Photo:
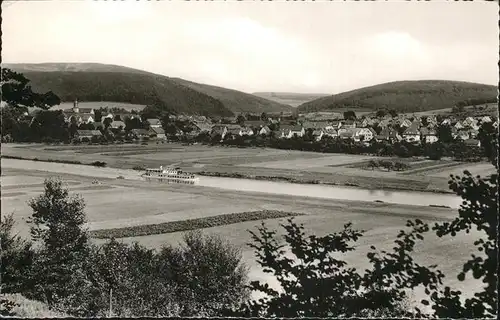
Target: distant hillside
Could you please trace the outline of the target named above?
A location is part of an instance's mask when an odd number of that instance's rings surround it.
[[[276,92],[256,92],[252,94],[257,96],[277,102],[282,104],[286,104],[291,106],[296,107],[304,103],[317,99],[321,97],[328,96],[329,94],[302,93]]]
[[[497,87],[490,85],[455,81],[435,80],[426,80],[424,81],[401,81],[388,83],[362,88],[355,90],[321,98],[302,104],[298,108],[301,113],[331,110],[348,107],[352,109],[361,108],[375,110],[387,108],[390,109],[395,109],[401,112],[411,112],[426,111],[446,108],[450,108],[458,104],[468,105],[475,103],[479,104],[489,102],[495,102],[497,97]]]
[[[234,112],[239,112],[244,113],[249,112],[253,113],[290,111],[293,109],[291,106],[267,99],[254,95],[230,89],[203,84],[196,83],[178,78],[170,78],[173,80],[185,86],[213,97],[222,101],[225,106]]]
[[[194,114],[199,114],[207,116],[216,115],[227,116],[232,115],[231,111],[224,106],[221,101],[181,85],[166,77],[147,74],[112,72],[54,72],[26,71],[22,73],[30,80],[34,90],[42,92],[51,90],[60,97],[63,102],[72,101],[76,98],[81,102],[104,101],[109,101],[148,105],[155,104],[164,109],[179,113]]]
[[[90,63],[44,63],[42,64],[4,64],[3,66],[23,73],[31,82],[34,89],[42,91],[52,90],[65,102],[73,101],[76,97],[81,101],[105,101],[120,102],[144,105],[156,103],[162,107],[179,113],[192,114],[199,114],[207,116],[229,116],[236,112],[253,112],[257,113],[290,110],[291,107],[238,91],[196,83],[177,78],[173,78],[121,66]]]
[[[122,73],[126,72],[131,73],[136,73],[149,74],[148,72],[140,70],[117,65],[94,63],[41,63],[37,64],[23,63],[16,63],[12,64],[3,64],[3,67],[12,69],[18,72],[23,72],[21,73],[38,71],[43,72],[117,72]]]

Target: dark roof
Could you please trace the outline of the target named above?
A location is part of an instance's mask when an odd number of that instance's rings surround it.
[[[320,129],[325,128],[331,124],[327,121],[304,121],[303,126],[304,128],[309,129],[309,128],[314,129]]]
[[[463,142],[466,144],[472,146],[477,146],[479,144],[479,140],[475,139],[468,139]]]
[[[164,128],[158,127],[152,127],[151,126],[150,131],[152,131],[156,134],[165,134],[164,130],[162,129]]]
[[[404,134],[409,135],[415,135],[420,134],[419,127],[418,123],[413,122],[404,132]]]
[[[79,113],[90,113],[95,109],[91,108],[81,108],[79,107],[78,109]]]
[[[245,126],[255,128],[255,127],[259,128],[265,125],[265,122],[261,121],[257,121],[259,120],[255,121],[245,121]]]
[[[149,134],[148,130],[144,129],[133,129],[130,131],[134,134],[139,135],[149,135]]]
[[[161,121],[158,119],[153,118],[145,120],[151,125],[161,125]]]

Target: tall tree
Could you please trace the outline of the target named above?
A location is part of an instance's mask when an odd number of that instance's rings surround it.
[[[241,114],[237,116],[236,121],[239,125],[244,125],[244,124],[246,120],[246,118],[242,115]]]
[[[453,142],[453,137],[451,129],[451,126],[446,124],[439,124],[437,128],[437,136],[439,141],[443,143],[448,143]]]
[[[32,265],[34,252],[33,251],[31,242],[24,239],[17,235],[15,235],[13,231],[14,223],[13,215],[2,214],[0,222],[0,236],[1,250],[0,255],[1,259],[0,266],[0,289],[2,293],[18,293],[28,289],[28,282],[24,281],[24,280],[29,273]]]
[[[21,105],[28,107],[38,107],[46,110],[55,105],[60,104],[60,98],[51,91],[44,93],[39,93],[33,92],[28,79],[22,74],[11,70],[7,68],[1,68],[1,78],[2,100],[14,107]]]
[[[28,202],[33,211],[30,218],[32,239],[39,245],[33,267],[33,282],[37,284],[31,293],[33,298],[44,301],[51,307],[76,315],[88,315],[92,308],[85,303],[89,294],[90,281],[86,273],[89,256],[89,238],[84,226],[86,219],[84,211],[85,204],[82,198],[76,195],[71,197],[68,191],[63,185],[61,180],[55,179],[47,179],[44,184],[44,193]]]
[[[181,309],[181,314],[186,316],[199,315],[215,316],[221,309],[234,307],[239,305],[248,298],[248,290],[246,289],[247,269],[241,262],[241,252],[226,241],[215,235],[204,235],[199,231],[194,231],[184,234],[184,245],[180,247],[164,247],[160,253],[159,259],[162,263],[162,268],[166,273],[162,276],[174,282]]]
[[[354,111],[350,110],[348,111],[346,111],[343,113],[344,119],[349,120],[354,120],[356,119],[356,115]]]
[[[261,114],[260,119],[265,122],[269,121],[268,120],[268,116],[265,112],[261,112],[263,113]]]
[[[495,128],[491,122],[487,122],[482,124],[479,130],[478,136],[477,136],[480,141],[482,150],[483,150],[485,156],[494,164],[497,162],[498,138],[499,138],[498,134],[498,130]]]

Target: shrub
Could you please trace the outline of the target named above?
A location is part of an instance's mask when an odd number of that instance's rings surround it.
[[[183,244],[179,247],[163,247],[159,254],[162,270],[170,270],[165,277],[174,283],[175,295],[181,310],[181,316],[210,316],[219,315],[223,309],[237,307],[249,298],[249,291],[246,286],[248,268],[241,262],[242,256],[241,251],[216,235],[203,235],[199,230],[186,233],[183,238]]]
[[[91,165],[98,167],[104,167],[106,166],[106,162],[96,161],[94,162],[92,162]]]

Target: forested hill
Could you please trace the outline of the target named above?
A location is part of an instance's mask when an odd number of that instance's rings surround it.
[[[281,103],[250,94],[230,89],[204,84],[195,83],[193,82],[178,78],[170,78],[173,80],[183,85],[213,97],[222,101],[224,105],[234,112],[243,113],[249,112],[253,113],[291,111],[294,109],[289,105]]]
[[[22,73],[30,80],[33,87],[36,91],[45,92],[51,90],[60,97],[61,101],[72,101],[76,98],[81,102],[100,101],[109,101],[148,105],[156,105],[163,109],[177,113],[194,114],[209,116],[217,115],[222,116],[229,116],[233,114],[222,102],[214,98],[179,84],[165,77],[147,74],[112,72],[49,72],[30,71]]]
[[[489,102],[496,102],[497,96],[497,86],[457,81],[435,80],[424,80],[422,81],[404,81],[392,82],[358,89],[317,99],[303,104],[298,107],[299,112],[303,113],[329,110],[348,107],[353,109],[358,108],[375,110],[384,109],[393,109],[403,112],[411,112],[450,108],[456,105],[460,105],[483,104]]]
[[[271,112],[288,110],[288,106],[238,91],[191,82],[184,80],[151,73],[144,71],[120,66],[92,63],[45,63],[41,64],[7,64],[3,66],[22,73],[30,80],[34,89],[43,92],[51,90],[59,96],[62,101],[73,101],[76,97],[81,101],[105,101],[122,102],[147,105],[155,103],[161,107],[178,113],[193,114],[199,114],[209,116],[229,116],[237,112]]]

